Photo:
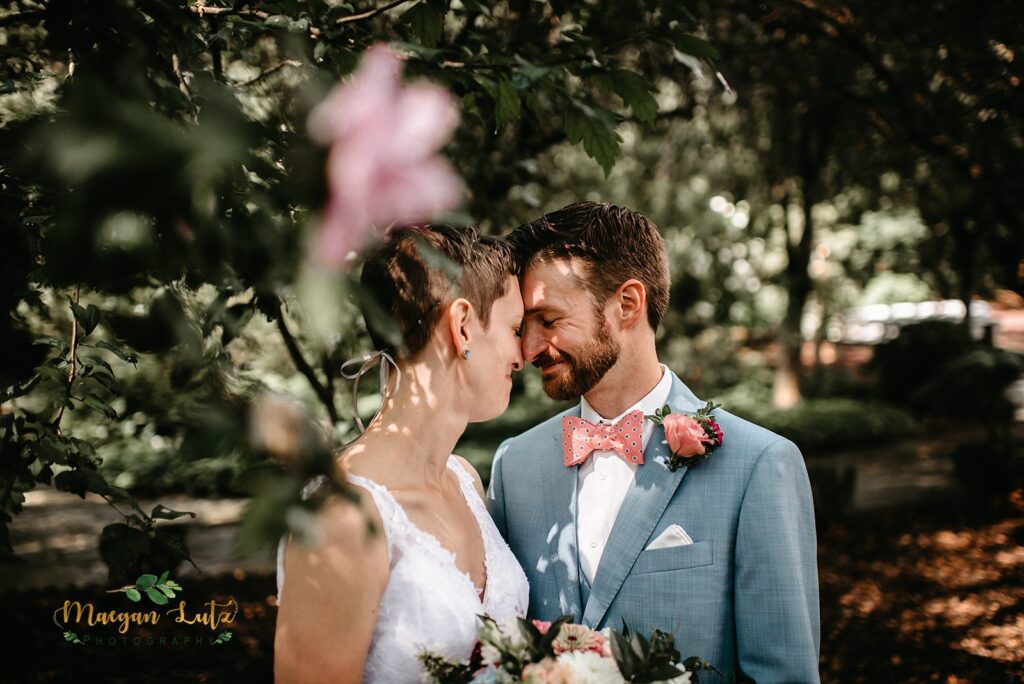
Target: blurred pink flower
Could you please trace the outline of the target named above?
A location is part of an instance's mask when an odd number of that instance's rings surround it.
[[[577,680],[571,668],[549,657],[538,662],[526,665],[522,670],[521,681],[527,684],[576,684]]]
[[[424,82],[401,85],[402,58],[381,42],[365,52],[359,68],[350,80],[335,87],[332,93],[311,112],[307,123],[310,136],[319,143],[330,145],[327,163],[329,197],[316,238],[314,257],[324,265],[343,266],[349,252],[362,246],[375,226],[383,230],[394,224],[422,223],[438,212],[459,206],[464,184],[439,151],[451,135],[459,119],[455,101],[445,88]]]
[[[676,455],[687,457],[702,455],[705,453],[705,447],[703,442],[711,442],[703,427],[692,417],[676,413],[670,413],[664,417],[663,424],[667,441],[670,449]]]

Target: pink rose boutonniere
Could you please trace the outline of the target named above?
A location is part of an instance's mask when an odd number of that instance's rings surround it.
[[[707,459],[715,449],[722,445],[723,433],[720,427],[710,413],[721,405],[709,401],[695,413],[673,413],[669,404],[655,411],[654,415],[644,416],[653,422],[663,426],[667,443],[671,452],[668,464],[669,469],[674,471],[683,466],[692,467]]]

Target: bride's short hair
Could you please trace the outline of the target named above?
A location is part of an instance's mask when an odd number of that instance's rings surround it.
[[[367,329],[375,348],[398,358],[411,358],[424,349],[446,305],[459,296],[471,302],[485,330],[489,324],[491,309],[495,301],[507,293],[510,276],[518,276],[518,261],[511,247],[502,237],[481,236],[475,228],[439,225],[394,228],[364,260],[360,282],[364,291],[362,310]],[[396,344],[395,330],[387,331],[389,320],[382,320],[380,314],[385,314],[396,326],[401,345]]]

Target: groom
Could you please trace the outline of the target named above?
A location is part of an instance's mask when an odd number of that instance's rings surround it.
[[[723,672],[763,682],[818,682],[819,619],[815,529],[810,488],[802,455],[793,442],[720,409],[713,414],[724,434],[721,446],[700,464],[671,471],[665,464],[669,453],[663,428],[632,413],[638,409],[648,416],[667,403],[674,412],[695,412],[703,403],[656,356],[655,333],[668,305],[670,280],[664,243],[655,226],[641,214],[608,204],[584,202],[566,207],[516,229],[510,237],[523,260],[522,291],[526,315],[522,345],[524,357],[540,370],[545,391],[553,400],[580,400],[580,404],[501,444],[494,461],[488,499],[492,516],[527,574],[530,584],[530,617],[549,621],[567,613],[589,627],[621,629],[623,621],[646,636],[655,628],[674,634],[681,656],[697,655]],[[631,449],[621,440],[573,441],[571,428],[639,436],[642,444]]]

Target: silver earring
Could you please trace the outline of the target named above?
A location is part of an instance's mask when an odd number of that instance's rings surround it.
[[[468,349],[464,350],[463,355],[465,360],[469,360],[470,356],[470,351],[471,350]]]

